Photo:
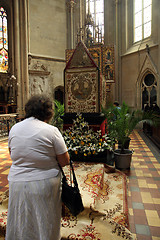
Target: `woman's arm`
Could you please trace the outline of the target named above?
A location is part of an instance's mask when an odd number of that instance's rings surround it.
[[[61,167],[65,167],[64,166],[69,164],[70,158],[69,154],[70,153],[66,152],[63,154],[57,155],[57,159],[59,164],[60,164]]]

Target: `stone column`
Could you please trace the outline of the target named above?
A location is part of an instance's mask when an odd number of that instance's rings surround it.
[[[74,47],[74,8],[75,2],[74,0],[70,0],[67,2],[68,12],[69,12],[68,16],[69,20],[68,18],[69,25],[68,27],[69,35],[69,48],[73,49]]]
[[[104,29],[105,27],[104,32],[104,42],[105,40],[104,44],[107,46],[108,45],[114,45],[115,43],[115,2],[110,0],[104,0]]]
[[[20,3],[20,10],[21,8],[20,15],[20,21],[24,24],[21,24],[20,34],[21,44],[21,68],[22,84],[23,88],[22,91],[23,107],[23,109],[26,102],[26,101],[29,97],[29,82],[28,65],[28,31],[27,22],[28,24],[27,17],[27,0],[21,0]]]
[[[27,0],[15,0],[14,3],[14,20],[15,18],[14,25],[14,38],[15,56],[14,61],[15,59],[15,64],[14,66],[15,70],[15,74],[17,81],[17,111],[21,118],[24,114],[24,106],[29,96],[29,86],[28,65],[28,37],[27,16]]]
[[[14,38],[15,58],[15,73],[17,80],[17,112],[18,112],[21,117],[22,115],[22,99],[21,82],[21,69],[20,52],[20,32],[19,15],[19,0],[15,0],[14,3]]]
[[[122,92],[121,87],[122,89],[121,80],[121,60],[120,56],[121,50],[121,38],[120,34],[121,24],[120,5],[120,0],[115,0],[115,17],[116,15],[115,23],[116,27],[115,32],[115,100],[118,100],[121,104],[122,100],[122,95],[121,97]]]
[[[79,19],[80,33],[80,39],[82,42],[83,35],[82,31],[83,27],[83,22],[82,24],[83,20],[83,16],[82,18],[83,14],[82,1],[83,0],[80,0],[79,5],[80,3],[79,12]]]
[[[157,77],[158,75],[157,84],[158,82],[157,87],[157,104],[160,108],[160,29],[158,26],[158,45],[159,43],[158,52],[158,72]],[[159,27],[160,19],[160,14],[158,14],[158,25]],[[159,3],[157,0],[157,11],[159,8]]]

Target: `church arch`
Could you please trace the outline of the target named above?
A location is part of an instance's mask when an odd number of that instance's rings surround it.
[[[156,105],[160,104],[158,102],[159,93],[158,92],[158,78],[157,74],[156,74],[150,69],[146,69],[140,77],[138,82],[137,83],[137,104],[139,107],[139,108],[144,110],[147,109],[153,109],[155,105]]]
[[[54,91],[54,99],[58,101],[62,104],[64,103],[64,87],[62,86],[57,86]]]

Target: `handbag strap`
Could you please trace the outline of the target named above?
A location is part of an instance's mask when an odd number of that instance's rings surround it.
[[[71,159],[70,162],[70,173],[72,173],[73,177],[73,182],[75,187],[78,188],[78,185],[74,170],[73,165]],[[58,164],[60,169],[65,180],[66,182],[67,180],[67,179],[63,170],[59,163]]]

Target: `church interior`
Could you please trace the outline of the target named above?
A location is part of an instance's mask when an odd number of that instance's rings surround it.
[[[160,30],[159,26],[160,20],[160,0],[154,0],[33,0],[0,0],[0,195],[8,189],[7,177],[11,163],[7,148],[7,141],[8,133],[12,125],[24,118],[26,101],[32,96],[38,94],[47,95],[54,103],[55,99],[64,105],[63,130],[67,129],[71,125],[76,113],[82,112],[86,120],[95,130],[103,128],[102,115],[102,107],[105,108],[117,101],[121,106],[124,101],[132,110],[153,110],[160,120]],[[122,171],[126,178],[126,189],[127,221],[127,228],[132,233],[132,238],[125,239],[150,240],[160,240],[160,126],[142,125],[131,133],[130,148],[134,150],[130,170]],[[94,236],[94,238],[82,238],[85,239],[123,239],[121,238],[102,238]],[[78,237],[69,239],[83,239]]]

